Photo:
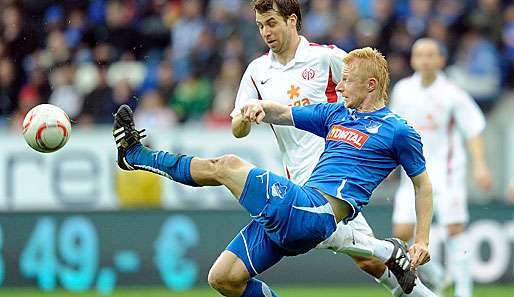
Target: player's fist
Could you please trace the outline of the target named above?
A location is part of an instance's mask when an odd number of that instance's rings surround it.
[[[414,243],[409,249],[409,253],[411,260],[411,267],[414,271],[419,265],[422,265],[430,261],[430,255],[428,250],[428,246],[425,244],[418,243]]]
[[[510,184],[507,190],[506,194],[507,202],[513,204],[514,204],[514,179]]]
[[[262,121],[265,116],[265,114],[264,110],[262,106],[262,101],[260,100],[255,100],[255,99],[250,101],[241,108],[241,113],[243,117],[243,119],[252,122],[256,122],[258,125]]]
[[[476,183],[479,187],[483,190],[489,191],[492,187],[492,178],[491,173],[486,165],[480,165],[479,166],[475,166],[473,169],[473,176]]]

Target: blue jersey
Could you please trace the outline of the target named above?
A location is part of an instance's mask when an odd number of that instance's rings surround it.
[[[315,134],[325,139],[325,149],[305,186],[313,187],[336,198],[347,200],[358,212],[362,206],[367,204],[373,191],[394,168],[401,164],[409,176],[415,176],[425,171],[425,163],[420,136],[405,120],[393,113],[386,107],[376,111],[367,113],[360,113],[346,107],[342,104],[329,104],[321,103],[307,106],[292,107],[292,117],[295,127]]]

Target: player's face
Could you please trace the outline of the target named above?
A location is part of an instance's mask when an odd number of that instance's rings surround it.
[[[336,91],[341,93],[345,98],[345,106],[348,108],[358,108],[368,95],[367,80],[358,69],[358,68],[351,64],[344,66],[341,80],[336,87]]]
[[[432,75],[442,69],[444,65],[444,59],[436,43],[432,41],[421,41],[423,42],[416,43],[412,49],[411,64],[414,70],[422,75]]]
[[[279,54],[285,52],[289,48],[291,39],[291,25],[290,19],[286,20],[275,10],[271,10],[262,14],[256,13],[256,23],[259,29],[260,34],[262,38],[266,44],[275,54]]]

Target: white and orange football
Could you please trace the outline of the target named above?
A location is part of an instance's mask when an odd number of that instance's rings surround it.
[[[23,125],[23,135],[28,145],[37,151],[45,153],[55,152],[64,146],[67,142],[70,136],[71,130],[71,123],[67,114],[60,108],[54,105],[48,104],[40,104],[31,109],[24,118]]]

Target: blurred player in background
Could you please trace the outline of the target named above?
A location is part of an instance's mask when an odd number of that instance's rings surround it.
[[[465,142],[472,159],[472,171],[475,182],[484,190],[490,190],[492,182],[491,176],[484,157],[484,147],[480,134],[485,126],[484,116],[472,98],[462,90],[447,80],[446,76],[441,71],[445,64],[445,49],[434,40],[426,38],[415,42],[412,49],[411,65],[415,71],[414,75],[398,82],[392,91],[391,110],[403,117],[420,132],[424,147],[424,151],[427,162],[427,169],[433,181],[434,201],[434,210],[439,223],[447,229],[446,253],[448,257],[448,269],[455,283],[455,297],[472,297],[472,277],[466,242],[465,226],[469,219],[466,188],[466,154],[462,143]],[[393,217],[394,235],[406,241],[412,238],[415,225],[414,191],[403,173],[400,186],[395,198]],[[440,264],[432,262],[420,269],[428,281],[441,291],[448,285],[447,277]]]
[[[506,199],[508,203],[513,204],[514,204],[514,176],[512,177],[511,177],[510,181],[507,187],[506,195]]]
[[[232,129],[235,137],[239,138],[247,136],[251,129],[251,122],[243,120],[240,108],[253,99],[270,100],[291,106],[303,106],[316,103],[326,102],[333,103],[339,101],[335,88],[340,79],[345,52],[334,46],[324,46],[311,43],[297,33],[301,30],[301,11],[298,1],[283,1],[259,0],[254,2],[254,9],[256,13],[256,21],[262,38],[270,50],[267,54],[255,59],[248,67],[241,81],[232,116]],[[323,139],[313,134],[292,127],[282,126],[272,126],[281,154],[286,176],[295,183],[301,185],[308,180],[324,148],[325,143]],[[394,275],[389,272],[386,266],[375,258],[354,255],[352,257],[359,267],[396,295],[404,293]],[[354,229],[373,237],[373,232],[362,214],[347,224]],[[218,275],[217,271],[226,269],[227,262],[232,263],[234,255],[228,251],[224,251],[210,273]],[[322,243],[318,248],[329,248],[343,251],[346,247],[334,241]],[[424,296],[426,289],[420,284],[410,296]],[[297,18],[296,26],[292,26],[287,19],[293,13]]]
[[[216,265],[221,261],[219,276],[211,271],[208,282],[224,296],[257,296],[262,297],[277,296],[266,284],[256,279],[256,275],[277,263],[281,258],[305,253],[333,235],[337,227],[346,232],[335,233],[345,239],[357,254],[366,254],[388,262],[390,270],[401,276],[406,275],[418,266],[429,261],[428,243],[432,212],[432,186],[426,170],[420,138],[414,129],[385,106],[389,77],[387,62],[381,53],[370,48],[351,51],[344,59],[345,65],[341,81],[336,88],[346,97],[345,104],[316,104],[292,107],[268,100],[252,100],[241,109],[243,120],[259,123],[263,121],[272,124],[294,126],[317,135],[326,139],[326,147],[307,182],[302,186],[293,183],[286,178],[256,167],[233,155],[226,155],[218,158],[206,159],[151,150],[140,143],[142,131],[136,130],[131,109],[126,105],[121,106],[115,116],[113,134],[118,150],[118,165],[125,170],[145,170],[160,174],[180,183],[191,186],[226,186],[253,219],[229,245],[228,250],[217,261]],[[354,219],[368,202],[373,191],[398,165],[402,166],[411,178],[415,188],[417,225],[414,242],[408,252],[400,240],[380,241],[343,225],[337,226],[342,220],[346,223]],[[290,15],[286,22],[295,28],[296,24],[296,15]]]

